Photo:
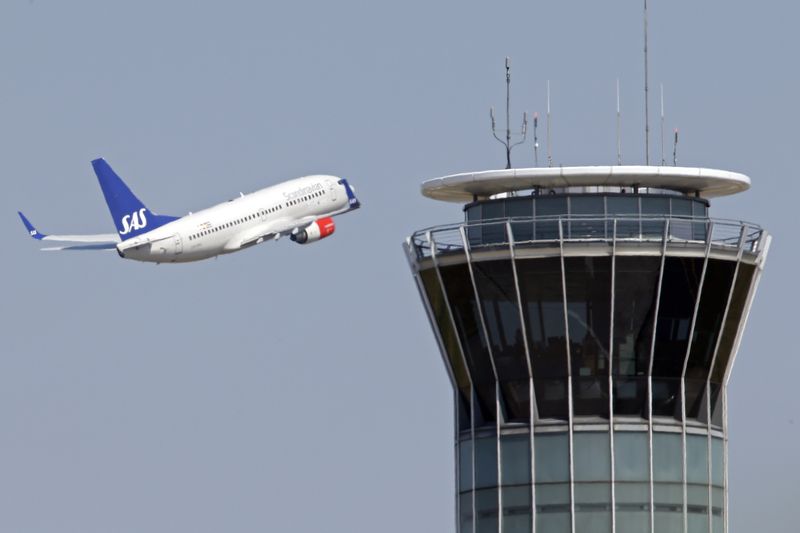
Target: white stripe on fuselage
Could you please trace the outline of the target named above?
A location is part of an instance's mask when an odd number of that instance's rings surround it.
[[[240,243],[262,236],[277,227],[285,228],[288,232],[299,224],[344,212],[349,209],[347,192],[337,176],[315,175],[290,180],[188,215],[132,239],[124,241],[118,246],[127,258],[144,261],[161,262],[184,262],[200,260],[241,249]]]

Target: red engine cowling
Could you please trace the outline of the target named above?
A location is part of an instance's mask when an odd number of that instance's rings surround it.
[[[335,230],[335,225],[334,220],[330,217],[325,217],[327,218],[318,219],[303,230],[290,236],[291,240],[300,244],[305,244],[318,241],[333,234]]]

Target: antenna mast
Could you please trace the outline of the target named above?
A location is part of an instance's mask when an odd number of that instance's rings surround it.
[[[677,127],[674,131],[674,135],[673,154],[673,166],[677,166],[677,156],[678,134],[678,130]]]
[[[539,146],[537,129],[538,131],[538,112],[535,112],[533,118],[534,145],[535,166],[538,167],[538,150]]]
[[[660,85],[660,102],[661,106],[660,121],[661,148],[661,165],[664,166],[665,165],[664,146],[664,95],[663,82]]]
[[[550,96],[550,80],[547,80],[547,99],[546,122],[546,137],[547,151],[548,167],[552,167],[551,142],[551,137],[550,133],[551,129],[551,119]]]
[[[523,120],[521,132],[522,139],[515,143],[511,144],[512,136],[510,128],[510,84],[511,80],[510,71],[510,58],[506,57],[505,63],[506,75],[506,130],[505,141],[496,135],[496,124],[494,110],[493,106],[490,109],[490,114],[492,130],[493,135],[496,140],[505,146],[507,159],[507,169],[511,169],[511,158],[510,156],[512,148],[520,144],[524,143],[527,133],[527,111],[523,115]]]
[[[621,120],[620,99],[620,95],[619,78],[617,78],[616,83],[616,122],[617,144],[617,165],[622,165],[621,146]]]
[[[646,165],[649,165],[649,90],[648,81],[649,77],[648,66],[648,23],[647,0],[644,0],[644,79],[645,101],[645,145],[646,157],[645,159]]]

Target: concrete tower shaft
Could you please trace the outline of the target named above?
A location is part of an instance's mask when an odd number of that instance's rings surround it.
[[[726,386],[771,239],[755,224],[710,219],[708,197],[737,192],[750,186],[746,176],[714,170],[659,167],[578,167],[553,169],[522,169],[451,176],[425,182],[422,194],[448,201],[473,201],[465,206],[466,222],[417,231],[406,241],[407,256],[454,389],[458,532],[556,532],[727,531],[727,437]]]

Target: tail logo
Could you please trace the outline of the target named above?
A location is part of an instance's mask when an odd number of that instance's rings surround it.
[[[142,208],[137,211],[125,216],[120,220],[124,230],[119,232],[120,235],[125,235],[133,231],[137,231],[146,227],[147,225],[147,220],[145,215],[146,209]]]

